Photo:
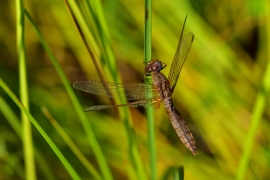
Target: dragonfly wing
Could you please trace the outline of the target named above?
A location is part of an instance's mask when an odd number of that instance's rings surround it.
[[[160,102],[161,99],[153,99],[149,100],[141,100],[125,104],[117,105],[116,106],[110,105],[102,105],[92,106],[88,108],[87,107],[84,111],[86,112],[99,110],[103,110],[112,108],[116,108],[125,106],[136,107],[136,108],[140,106],[147,108],[148,107]]]
[[[117,98],[131,100],[135,100],[152,99],[158,96],[157,90],[156,89],[153,85],[147,84],[118,83],[106,82],[99,81],[93,80],[84,80],[80,81],[76,81],[73,85],[74,88],[83,91],[88,92],[93,94],[106,96],[110,98]]]
[[[190,33],[183,38],[182,38],[185,25],[186,19],[185,19],[181,34],[180,38],[176,52],[173,62],[171,66],[169,74],[168,79],[170,83],[170,87],[173,93],[175,87],[183,65],[186,59],[193,41],[194,37],[195,36],[191,33]]]

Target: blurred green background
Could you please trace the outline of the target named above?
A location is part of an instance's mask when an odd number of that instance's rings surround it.
[[[195,39],[181,73],[173,98],[175,105],[184,118],[195,139],[199,154],[194,157],[178,138],[162,105],[155,113],[155,126],[157,179],[174,179],[166,176],[172,167],[184,166],[184,179],[200,180],[257,179],[270,179],[270,113],[268,84],[270,77],[266,73],[269,62],[270,23],[270,1],[241,0],[199,0],[195,1],[173,0],[169,1],[155,0],[153,4],[152,45],[152,58],[161,60],[169,65],[163,71],[167,76],[175,52],[185,16],[188,15],[184,35],[190,32],[194,33]],[[25,17],[25,40],[30,112],[67,159],[71,165],[82,179],[96,179],[72,151],[42,111],[41,107],[46,107],[52,116],[59,124],[98,173],[102,174],[92,147],[86,137],[85,128],[79,117],[67,92],[47,53],[41,44],[29,20]],[[109,81],[115,81],[117,71],[123,82],[134,83],[144,83],[144,1],[128,0],[99,1],[103,19],[90,19],[96,11],[95,1],[91,2],[92,11],[87,11],[84,1],[80,1],[80,7],[88,24],[88,28],[97,44],[91,44],[91,36],[87,36],[89,44],[94,50]],[[97,70],[63,1],[44,0],[46,1],[28,0],[23,3],[55,55],[71,86],[74,81],[87,79],[100,80]],[[134,142],[130,142],[124,120],[120,118],[114,110],[85,113],[96,137],[114,179],[140,179],[129,151],[130,143],[138,144],[135,148],[142,163],[140,168],[146,178],[150,180],[147,126],[144,108],[130,108],[129,121],[135,134]],[[20,110],[2,89],[0,89],[0,179],[25,179],[25,171],[20,120]],[[1,1],[0,9],[0,77],[19,98],[19,82],[18,55],[16,47],[16,8],[15,1]],[[71,179],[67,171],[37,129],[33,127],[33,145],[39,157],[36,161],[37,179]],[[111,104],[110,99],[82,92],[75,91],[84,109],[92,105]],[[110,38],[105,43],[97,36],[103,27],[106,27],[105,35]],[[103,56],[104,46],[111,48],[113,55]],[[116,59],[111,65],[106,59]],[[114,71],[113,76],[108,72]]]

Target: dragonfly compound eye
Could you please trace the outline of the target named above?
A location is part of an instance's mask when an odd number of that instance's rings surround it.
[[[161,62],[156,60],[153,60],[149,62],[146,67],[145,70],[147,73],[156,72],[161,71],[159,70],[163,69],[163,66]]]
[[[160,71],[162,69],[162,65],[160,61],[159,63],[158,61],[156,62],[151,65],[151,70],[154,71]]]

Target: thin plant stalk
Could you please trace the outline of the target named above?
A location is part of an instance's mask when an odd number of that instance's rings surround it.
[[[25,107],[29,110],[28,88],[27,85],[27,74],[25,53],[24,32],[24,4],[23,0],[17,0],[16,2],[17,20],[16,24],[17,30],[16,28],[17,34],[17,52],[19,64],[19,74],[20,92],[20,96],[21,100]],[[24,156],[25,172],[25,178],[29,180],[36,180],[35,160],[33,147],[32,136],[31,123],[27,117],[23,112],[21,112],[22,126],[22,131]]]
[[[156,180],[156,154],[155,137],[154,118],[154,108],[150,107],[146,109],[146,114],[148,129],[148,141],[149,147],[150,167],[150,175],[152,180]],[[151,45],[152,29],[152,1],[150,0],[146,0],[145,3],[145,37],[144,50],[145,56],[144,58],[146,63],[150,61],[152,57],[151,53],[151,49],[152,43]],[[148,75],[145,80],[147,84],[147,82],[151,81],[152,78]]]

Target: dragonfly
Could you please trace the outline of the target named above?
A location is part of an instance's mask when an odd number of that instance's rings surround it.
[[[190,33],[183,37],[183,33],[187,17],[186,15],[184,22],[181,33],[177,48],[169,73],[168,78],[160,71],[165,68],[166,64],[159,60],[152,60],[147,63],[145,67],[145,76],[152,76],[152,83],[145,84],[123,83],[106,82],[102,81],[92,80],[84,80],[76,81],[73,85],[74,88],[83,91],[98,95],[102,95],[111,98],[117,98],[129,100],[133,100],[134,101],[125,104],[113,105],[98,105],[87,108],[83,111],[91,111],[102,110],[112,108],[116,108],[124,106],[135,107],[141,106],[146,108],[150,106],[154,106],[155,108],[159,108],[160,103],[163,103],[169,118],[178,136],[186,147],[192,152],[194,156],[198,153],[196,146],[195,141],[191,132],[178,110],[176,109],[172,100],[172,96],[176,86],[181,70],[186,59],[194,39],[194,34]]]

